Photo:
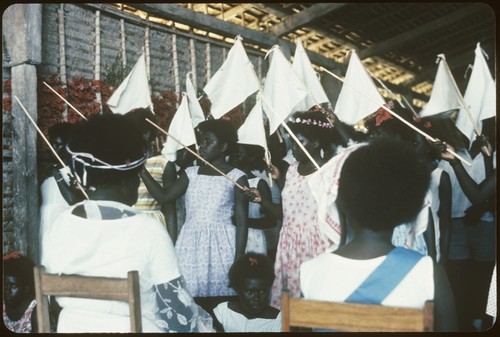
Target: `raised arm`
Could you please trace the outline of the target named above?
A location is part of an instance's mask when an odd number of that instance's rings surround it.
[[[473,180],[465,169],[460,160],[455,157],[445,150],[446,146],[452,150],[451,146],[450,146],[443,143],[435,145],[441,148],[441,157],[449,162],[457,177],[457,179],[465,194],[472,204],[478,204],[490,198],[494,197],[496,189],[496,169],[479,184]]]
[[[276,219],[273,213],[267,209],[263,207],[264,217],[259,219],[249,219],[248,221],[249,227],[258,229],[273,228],[276,224]],[[260,180],[257,186],[257,190],[259,191],[261,199],[265,199],[272,202],[272,196],[271,191],[268,184],[264,180]]]
[[[171,202],[173,202],[180,197],[186,192],[188,186],[189,180],[184,172],[176,181],[171,183],[170,186],[162,187],[150,174],[145,168],[142,168],[139,175],[144,182],[148,190],[155,199],[162,205]]]

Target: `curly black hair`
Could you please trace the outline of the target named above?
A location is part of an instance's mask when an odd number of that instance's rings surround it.
[[[383,138],[375,138],[349,155],[342,167],[339,182],[337,203],[340,209],[345,213],[346,217],[362,226],[378,231],[391,229],[400,224],[413,220],[421,209],[425,195],[429,186],[430,174],[419,160],[414,148],[411,144]]]
[[[29,258],[22,255],[16,256],[18,257],[8,259],[3,261],[3,276],[11,276],[16,277],[17,281],[20,285],[25,286],[33,293],[30,294],[34,296],[34,262]]]
[[[73,152],[87,153],[100,160],[113,165],[123,165],[127,163],[132,163],[144,157],[145,153],[142,130],[135,124],[133,120],[122,115],[112,114],[94,115],[87,120],[76,124],[68,142],[68,148]],[[87,185],[96,186],[112,183],[120,180],[125,176],[137,174],[141,167],[129,170],[107,169],[91,168],[87,166]],[[80,175],[82,174],[82,165],[77,163],[74,170]],[[86,162],[91,163],[90,158]]]
[[[301,134],[311,141],[318,141],[321,148],[324,149],[328,149],[330,143],[332,143],[335,139],[335,132],[333,127],[328,120],[326,114],[319,111],[298,111],[291,116],[287,124],[291,131],[296,134],[299,133]],[[310,123],[305,123],[302,121],[307,121],[310,120]]]
[[[230,287],[236,290],[241,287],[245,279],[261,279],[267,281],[271,286],[275,278],[273,264],[269,257],[263,254],[252,252],[248,252],[235,261],[231,267],[228,274]]]
[[[206,120],[198,124],[196,130],[198,134],[202,132],[210,132],[214,133],[218,140],[222,143],[226,143],[227,147],[226,154],[230,154],[235,151],[238,138],[237,130],[236,129],[231,122],[221,119],[213,119],[209,120]]]

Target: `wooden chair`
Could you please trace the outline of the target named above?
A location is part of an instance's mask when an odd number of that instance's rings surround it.
[[[433,301],[428,301],[422,309],[392,307],[378,305],[370,305],[364,304],[331,302],[307,300],[303,298],[293,298],[289,296],[288,292],[283,292],[282,297],[282,331],[287,332],[296,327],[334,330],[338,331],[357,332],[412,332],[433,331]]]
[[[39,329],[39,332],[50,332],[50,326],[48,296],[59,296],[121,301],[129,303],[130,313],[130,324],[131,332],[142,332],[141,302],[140,298],[139,279],[137,271],[129,271],[126,279],[119,278],[93,277],[77,275],[58,275],[46,273],[43,267],[35,265],[34,269],[37,316]]]

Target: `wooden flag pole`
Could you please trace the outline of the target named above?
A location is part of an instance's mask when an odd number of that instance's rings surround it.
[[[419,133],[427,139],[433,142],[437,142],[439,140],[433,137],[432,137],[423,131],[419,129],[390,109],[384,106],[385,105],[381,105],[379,106],[388,112],[394,117],[398,119],[405,124],[414,130]],[[379,103],[369,97],[362,92],[351,86],[347,83],[341,78],[335,74],[329,71],[322,66],[321,69],[342,82],[350,87],[358,93],[370,100],[374,103],[378,105]],[[463,158],[454,151],[448,148],[446,151],[450,153],[457,158],[467,165],[472,166],[468,161]]]
[[[318,164],[311,155],[305,148],[296,136],[284,122],[281,122],[281,125],[285,128],[292,138],[306,155],[319,171],[320,167]],[[267,99],[265,95],[262,92],[261,95],[262,99],[266,101],[268,107],[277,115],[273,107]]]
[[[179,140],[175,137],[168,133],[159,126],[147,118],[145,120],[167,136],[170,137],[185,149],[195,156],[207,165],[214,169],[216,171],[236,186],[243,191],[246,191],[247,189],[239,184],[234,180],[228,176],[219,169],[209,162],[203,158],[197,153],[185,145]]]
[[[87,118],[71,104],[55,90],[44,81],[43,84],[45,85],[59,97],[68,105],[75,111],[85,120],[87,120]]]
[[[63,167],[64,168],[68,167],[67,166],[62,160],[52,146],[49,141],[42,132],[32,118],[24,106],[20,101],[16,95],[14,95],[14,97],[17,101],[31,122],[35,127],[37,131],[42,138],[46,143],[56,158]],[[87,200],[88,199],[90,198],[84,189],[79,183],[79,182],[75,180],[77,186],[81,191]],[[68,169],[68,175],[72,178],[74,178],[73,173],[72,175],[71,170]]]

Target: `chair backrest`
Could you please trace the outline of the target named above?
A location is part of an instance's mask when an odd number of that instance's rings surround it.
[[[141,302],[140,299],[139,276],[137,271],[129,271],[126,279],[119,278],[93,277],[78,275],[58,275],[46,273],[43,267],[35,265],[34,269],[36,298],[37,304],[37,315],[39,332],[50,332],[50,326],[48,296],[59,296],[119,301],[128,302],[130,310],[130,326],[131,332],[142,332]]]
[[[428,301],[422,309],[391,307],[379,305],[374,305],[307,300],[303,298],[293,298],[289,296],[288,292],[283,292],[281,313],[282,315],[282,332],[290,332],[292,327],[297,327],[323,329],[352,332],[412,332],[433,331],[433,301]]]

